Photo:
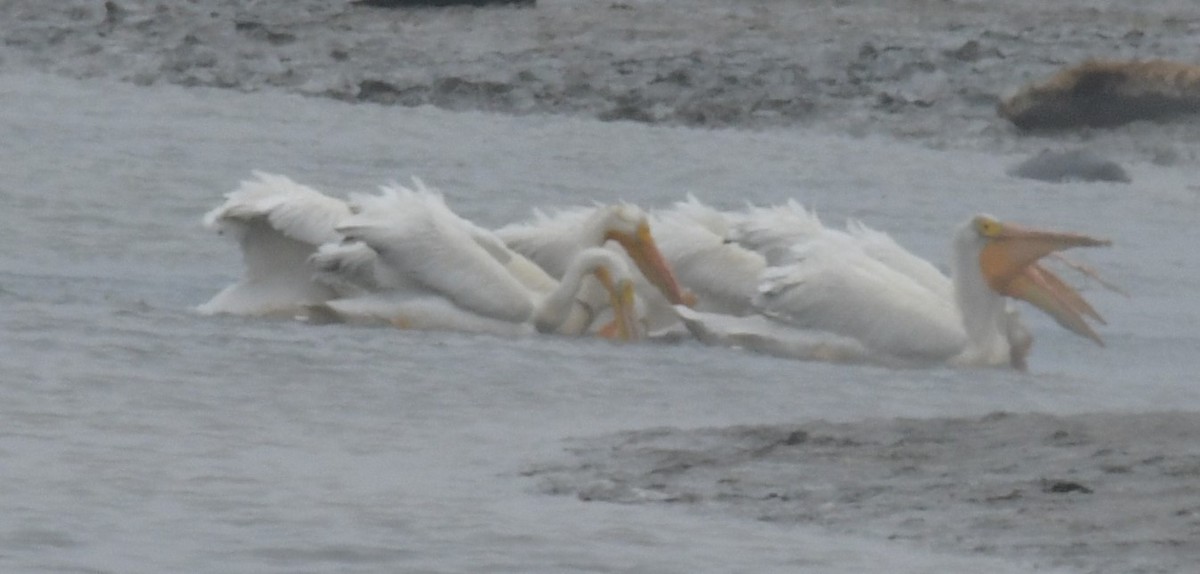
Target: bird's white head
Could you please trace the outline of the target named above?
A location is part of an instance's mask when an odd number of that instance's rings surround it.
[[[638,319],[637,304],[633,282],[625,265],[598,266],[593,273],[608,293],[610,306],[613,311],[613,322],[601,329],[600,334],[605,337],[621,341],[631,341],[643,338],[645,333]]]
[[[602,242],[612,240],[620,244],[642,273],[664,296],[673,305],[681,304],[691,306],[695,305],[695,297],[680,286],[672,269],[660,252],[651,230],[648,215],[636,206],[628,204],[618,204],[600,208],[597,214],[598,229],[602,235]]]

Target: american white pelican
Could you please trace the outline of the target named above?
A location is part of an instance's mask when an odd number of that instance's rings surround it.
[[[354,214],[337,225],[335,230],[346,238],[344,244],[324,248],[311,258],[321,281],[353,296],[330,300],[312,307],[312,311],[350,321],[385,321],[401,328],[459,330],[494,333],[541,332],[579,333],[591,322],[590,308],[577,297],[589,298],[587,278],[594,276],[608,295],[608,303],[614,311],[613,335],[624,340],[638,337],[633,290],[630,271],[619,256],[601,248],[588,249],[575,254],[559,282],[553,280],[486,231],[451,212],[440,194],[429,191],[417,180],[415,190],[396,185],[383,187],[381,196],[351,195]]]
[[[953,283],[932,265],[901,248],[889,236],[852,221],[847,231],[826,228],[815,214],[792,200],[782,205],[763,207],[750,206],[738,212],[721,212],[691,197],[656,215],[656,226],[663,251],[676,270],[682,284],[699,295],[700,305],[694,309],[675,309],[684,326],[697,338],[709,344],[749,348],[769,354],[816,360],[897,363],[894,359],[882,360],[851,337],[830,335],[841,331],[840,326],[833,327],[817,322],[768,320],[775,310],[764,308],[761,287],[788,275],[788,267],[819,245],[827,253],[855,253],[877,267],[883,267],[928,290],[936,300],[953,300]],[[1031,339],[1012,309],[1007,331],[1015,356],[1022,356]],[[705,305],[711,301],[721,301],[721,306]]]
[[[206,314],[270,315],[292,317],[302,312],[304,306],[324,301],[336,295],[328,286],[312,281],[312,272],[305,262],[322,244],[339,241],[342,237],[334,230],[337,223],[350,215],[350,209],[344,202],[330,197],[281,175],[274,175],[255,171],[253,179],[242,182],[239,188],[227,194],[225,202],[203,216],[206,226],[233,237],[241,248],[245,267],[243,276],[197,309]]]
[[[1079,293],[1037,262],[1048,254],[1071,247],[1109,245],[1108,241],[1080,234],[1029,229],[981,215],[968,220],[955,234],[953,245],[952,278],[947,278],[922,259],[917,258],[883,234],[853,223],[849,233],[817,232],[790,247],[790,261],[765,270],[755,303],[765,315],[804,329],[830,332],[855,341],[867,354],[883,362],[896,361],[917,363],[938,362],[978,366],[1010,365],[1023,369],[1032,338],[1007,303],[1006,296],[1028,301],[1054,318],[1060,325],[1101,345],[1102,341],[1084,318],[1104,322]]]
[[[371,305],[381,305],[389,285],[376,283],[377,271],[387,280],[388,269],[377,269],[376,253],[361,243],[346,243],[337,226],[352,215],[350,205],[282,176],[255,171],[253,178],[242,182],[236,190],[227,194],[224,203],[204,216],[204,225],[235,238],[243,254],[245,269],[242,277],[197,308],[200,312],[310,319],[325,301],[338,300],[339,308],[364,314]],[[547,295],[560,284],[523,256],[510,251],[491,233],[460,219],[459,223],[475,243],[492,256],[527,289]],[[596,315],[606,313],[610,303],[604,291],[586,282],[578,295],[583,299],[572,304],[557,331],[575,333],[585,331]],[[477,315],[460,314],[458,329],[511,332],[514,325]],[[616,322],[608,324],[606,335],[619,336]],[[426,323],[454,315],[452,310],[429,319]],[[315,318],[325,320],[337,318],[327,313]]]
[[[669,209],[654,211],[651,221],[663,256],[670,264],[682,286],[696,296],[694,309],[701,312],[740,316],[758,313],[752,304],[759,282],[759,277],[767,266],[766,257],[731,240],[734,231],[731,227],[732,221],[726,214],[706,205],[689,195],[686,201],[678,202]]]
[[[617,243],[641,273],[637,276],[637,292],[644,305],[643,322],[654,332],[664,323],[677,323],[672,305],[695,305],[695,296],[681,288],[673,270],[660,251],[647,214],[634,204],[623,203],[585,208],[566,209],[551,216],[536,210],[533,222],[509,225],[495,231],[495,235],[514,251],[523,255],[555,277],[562,277],[572,259],[585,249],[602,246],[611,240]]]

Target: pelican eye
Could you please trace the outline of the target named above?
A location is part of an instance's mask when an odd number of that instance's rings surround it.
[[[977,232],[983,237],[992,238],[999,236],[1002,230],[1002,224],[998,221],[989,217],[983,216],[975,217],[974,224]]]

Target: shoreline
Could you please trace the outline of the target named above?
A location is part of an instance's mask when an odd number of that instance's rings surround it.
[[[1200,417],[1184,412],[1058,415],[997,413],[971,418],[892,419],[837,423],[818,421],[795,424],[692,429],[658,428],[571,440],[563,460],[535,465],[525,471],[541,492],[596,502],[684,507],[769,522],[817,526],[834,531],[909,542],[958,553],[1028,561],[1040,568],[1067,568],[1093,573],[1180,573],[1200,560],[1200,455]]]
[[[1193,60],[1200,7],[1162,2],[1139,7],[1136,12],[1094,9],[1092,2],[1016,5],[984,10],[968,1],[929,4],[915,0],[887,8],[837,4],[809,7],[787,3],[745,4],[712,0],[702,11],[680,2],[540,2],[531,7],[379,9],[350,2],[306,1],[248,6],[226,0],[209,0],[184,4],[137,0],[61,2],[52,12],[34,0],[17,0],[0,9],[0,27],[9,50],[0,67],[22,66],[78,78],[108,77],[140,85],[206,86],[245,91],[274,90],[346,101],[525,114],[575,115],[603,120],[713,128],[836,125],[852,133],[882,131],[898,137],[943,140],[952,132],[987,138],[1010,138],[1018,131],[995,111],[1001,97],[1066,65],[1092,58]]]

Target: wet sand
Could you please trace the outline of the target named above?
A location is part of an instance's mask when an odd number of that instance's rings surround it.
[[[562,460],[532,466],[526,471],[541,491],[595,502],[683,507],[785,524],[817,525],[831,530],[905,541],[944,550],[1001,557],[1043,568],[1064,568],[1093,573],[1174,573],[1190,571],[1200,558],[1200,415],[1169,413],[1052,415],[996,413],[980,418],[871,420],[851,423],[810,422],[792,425],[693,429],[657,428],[573,441]]]
[[[21,64],[74,77],[109,77],[137,83],[219,87],[245,91],[276,90],[349,101],[523,114],[540,113],[580,115],[602,119],[709,127],[770,127],[822,125],[853,133],[885,132],[895,136],[925,138],[935,143],[968,137],[1000,138],[1016,130],[995,112],[999,99],[1024,85],[1088,58],[1193,60],[1200,31],[1200,6],[1180,0],[1137,3],[1073,0],[1048,4],[1031,0],[998,4],[968,1],[836,2],[643,1],[585,2],[542,0],[534,7],[384,9],[343,1],[303,0],[281,3],[210,0],[182,3],[157,0],[63,1],[51,8],[36,0],[15,0],[0,6],[0,30],[7,46],[1,65]]]

